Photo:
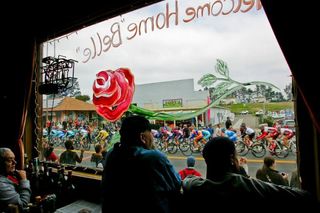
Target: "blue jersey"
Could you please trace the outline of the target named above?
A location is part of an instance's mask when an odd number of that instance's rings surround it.
[[[228,138],[234,142],[238,141],[237,140],[237,135],[234,131],[228,130],[226,130],[225,133]]]
[[[207,141],[209,139],[211,135],[209,131],[207,130],[203,130],[201,131],[203,136]]]

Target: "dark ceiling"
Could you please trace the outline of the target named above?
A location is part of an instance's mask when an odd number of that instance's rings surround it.
[[[16,33],[14,36],[27,36],[32,38],[36,37],[38,41],[43,41],[58,37],[72,31],[91,25],[116,16],[161,1],[161,0],[114,0],[110,1],[80,1],[74,2],[64,1],[59,3],[58,1],[47,2],[43,4],[32,2],[21,3],[17,4],[13,3],[7,3],[6,8],[10,11],[9,16],[2,14],[2,20],[10,19],[10,22],[5,22],[7,32],[11,34]]]

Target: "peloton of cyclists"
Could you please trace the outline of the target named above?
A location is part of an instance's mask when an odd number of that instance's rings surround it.
[[[203,141],[201,142],[203,143],[205,144],[208,141],[211,136],[210,132],[207,130],[203,130],[205,129],[199,130],[195,129],[194,125],[193,124],[190,128],[191,132],[191,134],[190,138],[194,138],[194,139],[193,143],[194,147],[195,150],[199,150],[199,141]]]

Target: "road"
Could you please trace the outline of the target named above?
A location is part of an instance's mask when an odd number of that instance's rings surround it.
[[[288,157],[284,159],[280,159],[276,158],[276,162],[277,164],[276,169],[282,172],[288,173],[290,179],[291,172],[297,169],[296,158],[291,152]],[[247,156],[248,162],[249,174],[251,177],[255,177],[255,174],[258,169],[262,167],[263,163],[263,158],[256,158],[249,154]],[[168,155],[169,160],[171,161],[177,171],[178,171],[186,167],[186,161],[187,157],[182,155],[181,153],[177,153],[173,155]],[[195,166],[198,171],[205,177],[206,175],[206,166],[205,162],[203,158],[200,154],[195,154],[194,156],[196,160],[196,164]],[[90,162],[90,158],[92,154],[94,151],[89,150],[91,151],[85,151],[83,161],[81,165],[89,167],[94,167],[95,165],[96,164]],[[55,148],[54,152],[58,155],[59,155],[65,150],[62,148]],[[80,154],[80,150],[75,150],[79,154]]]
[[[288,173],[289,175],[289,179],[291,176],[291,172],[297,169],[296,158],[296,157],[291,154],[285,159],[277,159],[276,157],[276,169],[282,172]],[[263,166],[263,158],[256,158],[252,156],[248,155],[247,154],[248,162],[249,174],[251,177],[255,177],[256,171]],[[170,160],[175,167],[177,171],[178,171],[186,167],[186,158],[187,157],[176,154],[177,155],[168,155],[169,160]],[[205,177],[206,175],[206,165],[204,160],[202,156],[200,155],[194,155],[196,160],[196,164],[195,166],[198,171]]]

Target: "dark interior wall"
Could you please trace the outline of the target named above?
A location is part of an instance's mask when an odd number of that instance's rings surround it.
[[[20,3],[10,2],[3,7],[9,13],[1,13],[2,26],[1,41],[1,50],[3,54],[1,77],[1,93],[2,117],[1,128],[5,133],[5,140],[0,141],[0,146],[6,146],[14,149],[19,162],[18,148],[15,145],[18,138],[21,118],[23,110],[23,104],[28,97],[28,86],[33,74],[32,62],[35,56],[34,49],[39,53],[41,42],[48,40],[99,22],[106,19],[146,6],[159,1],[160,0],[115,0],[113,1],[93,1],[84,3],[63,1],[62,3],[57,1],[44,4],[33,2],[24,2]],[[34,110],[34,105],[30,105],[28,113],[32,114]],[[31,92],[30,102],[34,102],[35,97]]]
[[[27,79],[31,79],[34,44],[39,48],[40,42],[50,39],[120,14],[158,1],[156,0],[136,0],[130,1],[119,0],[115,1],[77,3],[59,2],[50,2],[45,5],[27,2],[23,3],[8,2],[4,8],[10,13],[1,13],[2,26],[1,41],[1,50],[3,54],[1,77],[1,99],[2,111],[1,122],[4,138],[0,142],[0,146],[8,146],[14,148],[19,129],[24,100],[27,96]],[[301,156],[301,173],[306,188],[316,194],[320,201],[319,154],[319,133],[320,109],[318,90],[319,80],[313,76],[318,69],[319,31],[316,31],[318,24],[316,20],[319,20],[316,9],[310,1],[294,3],[288,0],[262,0],[269,20],[299,88],[297,96],[297,123],[299,127],[299,133]],[[35,110],[30,106],[29,111]],[[30,101],[35,100],[32,95]]]
[[[313,6],[311,2],[295,2],[287,0],[282,1],[272,0],[261,0],[273,30],[290,68],[292,72],[295,83],[295,97],[297,102],[296,107],[296,123],[298,126],[297,138],[300,152],[298,160],[300,164],[301,174],[303,187],[317,196],[317,198],[320,202],[320,175],[319,177],[320,168],[319,164],[320,160],[320,136],[320,99],[317,91],[319,91],[319,80],[314,76],[318,69],[318,61],[319,31],[316,30],[318,25],[317,20],[319,20],[317,8]]]

